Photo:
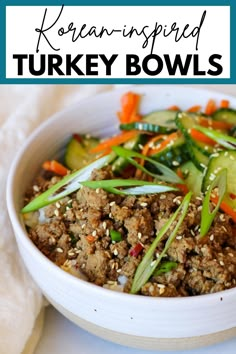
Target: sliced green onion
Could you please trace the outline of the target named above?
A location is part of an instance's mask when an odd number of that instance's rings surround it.
[[[37,210],[48,205],[53,203],[74,192],[79,189],[81,186],[80,182],[89,178],[93,170],[97,168],[101,168],[105,165],[109,163],[112,155],[107,155],[97,160],[85,167],[71,174],[66,176],[60,181],[54,185],[46,191],[34,199],[24,207],[21,211],[22,213],[26,213]]]
[[[112,240],[114,242],[120,242],[122,239],[121,233],[118,231],[114,230],[110,230],[111,241]]]
[[[110,193],[122,195],[139,195],[152,194],[168,192],[173,191],[178,191],[179,189],[175,187],[170,186],[163,184],[159,184],[155,182],[150,182],[139,180],[132,180],[114,179],[112,180],[90,181],[84,181],[79,183],[82,185],[88,187],[92,189],[98,189],[100,188]],[[135,185],[139,185],[136,187],[121,189],[115,187],[133,186]]]
[[[108,192],[116,194],[135,195],[139,195],[159,193],[167,192],[172,191],[177,191],[178,189],[174,187],[162,184],[158,184],[158,183],[139,180],[125,179],[114,179],[110,180],[88,181],[81,182],[81,185],[94,189],[100,188],[105,190]],[[123,189],[121,190],[115,187],[128,187],[130,186],[134,186],[136,187]]]
[[[224,197],[226,191],[227,181],[227,171],[226,169],[222,169],[216,176],[212,182],[209,186],[208,190],[205,195],[202,206],[201,216],[200,235],[202,237],[204,237],[207,233],[213,221],[222,201]],[[213,211],[210,211],[210,202],[212,191],[214,188],[218,188],[217,197],[218,195],[218,201]]]
[[[235,138],[225,134],[219,132],[213,129],[211,129],[199,126],[197,126],[194,128],[200,131],[213,140],[220,145],[223,146],[228,149],[235,150],[236,148],[236,140]]]
[[[160,180],[173,183],[183,183],[182,179],[172,170],[166,166],[146,156],[132,150],[126,149],[120,146],[113,146],[112,149],[117,155],[126,159],[137,168],[150,175]],[[149,162],[155,166],[160,172],[160,174],[154,174],[149,171],[145,168],[136,162],[133,158],[137,158],[142,159]]]
[[[163,262],[158,269],[157,268],[153,274],[154,276],[158,276],[162,274],[167,273],[176,268],[178,264],[176,262],[170,261],[165,261],[167,262]]]
[[[140,290],[142,286],[146,283],[155,270],[172,243],[186,215],[191,198],[192,194],[190,191],[184,198],[182,202],[178,208],[168,221],[165,224],[158,233],[155,239],[149,248],[138,267],[136,271],[131,289],[131,293],[135,294]],[[158,258],[154,259],[155,255],[156,248],[158,244],[169,229],[178,216],[179,216],[178,222],[177,222],[175,227],[171,233],[167,240],[164,248]]]

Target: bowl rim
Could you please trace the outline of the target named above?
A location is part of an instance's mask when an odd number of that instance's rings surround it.
[[[184,302],[185,305],[197,303],[199,305],[203,305],[207,303],[218,303],[224,299],[231,298],[236,292],[236,287],[210,294],[182,297],[151,297],[140,295],[120,292],[107,289],[77,277],[66,272],[47,258],[34,244],[29,238],[26,230],[23,224],[22,217],[16,209],[14,201],[14,193],[13,189],[16,176],[16,172],[25,153],[36,137],[43,133],[45,129],[50,126],[62,116],[71,112],[82,104],[85,105],[93,99],[99,97],[104,98],[108,97],[112,94],[116,95],[129,90],[140,92],[144,89],[147,90],[148,86],[157,87],[168,87],[168,89],[176,88],[176,85],[153,85],[125,86],[121,88],[117,88],[111,91],[99,93],[90,97],[88,97],[54,114],[41,124],[31,133],[17,153],[11,165],[7,179],[6,192],[6,200],[8,213],[15,233],[17,233],[16,239],[19,237],[25,248],[47,268],[50,268],[50,272],[59,276],[64,281],[68,282],[74,286],[81,286],[86,292],[91,291],[104,298],[112,297],[116,300],[121,300],[130,303],[134,301],[141,306],[151,304],[158,301],[161,304],[176,305]],[[188,91],[197,94],[197,92],[205,92],[219,98],[223,96],[227,99],[236,101],[236,97],[216,91],[202,88],[188,87]],[[183,85],[178,88],[186,90],[187,85]]]

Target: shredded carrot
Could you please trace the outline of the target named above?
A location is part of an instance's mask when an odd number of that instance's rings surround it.
[[[191,107],[186,111],[193,113],[198,112],[201,110],[201,106],[200,105],[196,105]]]
[[[195,140],[202,142],[208,145],[212,145],[212,146],[216,145],[216,142],[208,137],[206,135],[199,131],[193,128],[192,128],[190,132],[191,137]]]
[[[208,127],[212,127],[214,129],[218,129],[227,130],[231,128],[232,128],[233,125],[227,122],[221,121],[217,121],[210,118],[202,117],[202,116],[197,118],[198,122],[201,126]]]
[[[236,223],[236,211],[230,206],[225,202],[223,200],[220,205],[220,209],[226,213],[226,214],[230,215],[235,223]],[[219,203],[218,202],[218,196],[212,195],[211,196],[211,201],[215,204]]]
[[[118,112],[118,117],[120,121],[122,124],[134,122],[141,119],[140,115],[137,113],[140,100],[140,95],[137,94],[132,92],[126,92],[121,98],[121,108],[122,106],[121,112]]]
[[[220,108],[228,108],[229,106],[229,100],[223,99],[222,99],[220,104]]]
[[[96,153],[101,152],[110,148],[113,146],[114,146],[122,144],[136,136],[139,133],[136,131],[132,131],[134,130],[130,131],[123,132],[117,135],[107,139],[99,144],[95,147],[90,150],[90,153]]]
[[[152,155],[157,153],[161,151],[169,144],[173,141],[174,141],[180,136],[178,131],[173,133],[169,134],[158,146],[154,148],[149,150],[149,155]]]
[[[179,106],[175,105],[171,106],[168,108],[168,110],[173,111],[180,111],[180,110]]]
[[[209,101],[207,103],[205,110],[205,114],[207,115],[211,115],[215,112],[217,108],[216,103],[213,99],[209,99]]]
[[[145,156],[148,156],[149,151],[152,147],[155,142],[162,139],[167,137],[167,135],[161,135],[163,134],[159,135],[158,135],[151,138],[144,146],[141,153]],[[140,178],[142,173],[142,171],[137,169],[136,172],[135,176],[136,178]],[[141,166],[144,166],[144,159],[141,159],[139,162]]]
[[[95,236],[91,235],[87,235],[86,237],[86,241],[87,239],[88,243],[92,243],[95,242],[96,239]]]
[[[42,166],[42,168],[48,171],[54,172],[54,173],[59,175],[61,176],[65,176],[68,172],[69,170],[64,166],[60,163],[55,160],[51,160],[49,161],[45,161]]]

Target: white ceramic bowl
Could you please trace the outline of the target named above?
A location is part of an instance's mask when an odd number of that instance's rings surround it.
[[[34,245],[28,237],[19,212],[22,206],[23,196],[27,187],[37,173],[40,165],[44,160],[54,156],[73,132],[88,133],[103,136],[113,133],[117,124],[116,112],[120,109],[120,95],[127,90],[125,86],[122,90],[118,90],[92,97],[54,116],[35,131],[18,154],[11,168],[7,188],[7,205],[21,255],[29,272],[49,301],[65,316],[83,328],[94,334],[104,338],[124,345],[155,350],[165,349],[169,350],[186,349],[212,344],[229,338],[236,335],[236,288],[213,294],[186,298],[153,298],[116,292],[105,289],[76,278],[62,270],[47,259]],[[215,98],[218,102],[223,98],[228,98],[234,107],[236,107],[236,98],[224,96],[218,93],[178,86],[152,86],[136,86],[133,90],[142,94],[141,113],[147,113],[156,109],[163,109],[175,104],[184,109],[196,104],[205,105],[209,98]]]

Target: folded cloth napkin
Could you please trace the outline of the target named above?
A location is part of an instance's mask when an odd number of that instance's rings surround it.
[[[81,85],[69,85],[65,86],[61,85],[14,85],[10,86],[0,86],[0,149],[1,153],[0,162],[0,233],[0,343],[0,354],[31,354],[33,353],[41,332],[43,321],[43,314],[44,300],[40,291],[31,279],[20,258],[7,212],[5,199],[6,181],[11,163],[16,153],[29,135],[34,129],[54,113],[73,103],[77,102],[81,99],[99,92],[109,90],[113,86]]]

